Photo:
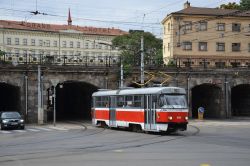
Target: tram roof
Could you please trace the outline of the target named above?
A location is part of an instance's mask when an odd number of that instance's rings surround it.
[[[92,97],[93,96],[107,96],[124,95],[135,95],[152,94],[167,94],[172,93],[181,94],[185,94],[186,92],[184,88],[174,87],[151,87],[149,88],[137,88],[127,89],[109,90],[104,90],[93,93]]]

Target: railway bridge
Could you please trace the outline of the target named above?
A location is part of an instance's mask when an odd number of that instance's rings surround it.
[[[28,122],[33,122],[45,123],[53,119],[53,111],[55,102],[57,120],[89,119],[91,110],[91,94],[99,89],[115,89],[119,88],[120,80],[119,74],[120,70],[119,66],[86,66],[76,65],[66,66],[44,65],[22,65],[0,64],[0,111],[11,110],[15,110],[20,111]],[[189,114],[190,118],[197,118],[197,109],[201,106],[205,108],[205,118],[229,118],[237,116],[250,116],[250,68],[237,68],[217,69],[197,68],[159,67],[145,66],[145,78],[146,86],[162,83],[167,86],[177,86],[185,88],[188,93],[187,97],[190,109]],[[140,71],[139,67],[135,67],[130,75],[125,77],[124,82],[124,86],[138,87],[140,78]],[[56,99],[54,102],[54,88]]]

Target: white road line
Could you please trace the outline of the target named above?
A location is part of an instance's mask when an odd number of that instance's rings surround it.
[[[0,133],[6,134],[10,134],[12,132],[6,131],[2,131],[1,129]]]
[[[48,127],[48,128],[56,130],[65,131],[69,130],[67,129],[55,127]]]
[[[28,132],[26,130],[12,130],[12,131],[21,133]]]
[[[40,131],[41,130],[33,129],[30,128],[25,130],[36,132]]]
[[[52,129],[40,127],[37,127],[38,130],[48,131],[52,131]]]

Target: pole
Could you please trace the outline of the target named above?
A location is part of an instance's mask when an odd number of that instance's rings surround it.
[[[225,77],[224,85],[225,91],[225,104],[226,118],[229,118],[229,113],[228,100],[228,81],[226,75]]]
[[[27,123],[28,120],[28,77],[26,73],[25,78],[25,119]]]
[[[121,63],[120,68],[120,88],[123,88],[123,78],[124,80],[123,76],[124,78],[123,73],[123,65],[122,56],[120,56]]]
[[[43,124],[43,111],[41,107],[42,104],[41,99],[41,69],[39,64],[38,67],[38,124]]]
[[[56,126],[56,87],[54,84],[54,104],[53,117],[53,125]]]
[[[144,87],[144,40],[143,35],[142,33],[141,40],[141,83]]]

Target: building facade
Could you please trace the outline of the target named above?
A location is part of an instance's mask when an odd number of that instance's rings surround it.
[[[108,56],[109,63],[114,64],[118,62],[119,51],[112,47],[112,40],[115,36],[126,34],[126,32],[119,29],[111,28],[100,28],[72,25],[72,20],[69,12],[68,25],[45,24],[41,23],[35,23],[19,21],[0,20],[0,50],[5,52],[5,56],[1,56],[1,60],[17,63],[46,63],[69,64],[101,64],[106,62]]]
[[[163,57],[166,64],[175,62],[178,66],[187,67],[193,66],[220,67],[229,66],[233,67],[244,66],[242,67],[250,66],[250,11],[245,11],[231,10],[225,9],[209,8],[191,7],[188,1],[184,5],[184,9],[170,14],[163,19],[162,23],[164,27],[163,46]]]

